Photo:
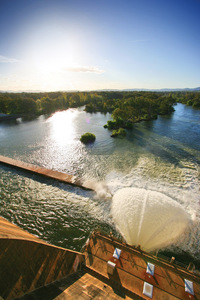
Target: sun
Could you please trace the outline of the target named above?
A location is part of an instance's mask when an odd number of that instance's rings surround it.
[[[57,47],[51,47],[53,46],[49,47],[45,47],[45,49],[42,49],[34,54],[34,56],[32,60],[32,63],[34,67],[37,71],[41,73],[58,72],[64,71],[66,69],[74,65],[76,65],[79,60],[80,60],[78,56],[77,51],[75,53],[72,48],[68,48],[67,50],[61,49]]]
[[[65,68],[74,67],[72,66],[82,64],[82,62],[85,58],[85,53],[83,53],[80,39],[73,34],[73,32],[69,32],[59,26],[57,27],[48,25],[34,29],[33,33],[29,41],[29,44],[26,48],[26,56],[27,60],[34,70],[38,72],[43,74],[51,72],[57,72],[65,70]]]
[[[28,75],[31,80],[39,89],[44,90],[49,90],[51,91],[56,90],[77,89],[74,87],[74,83],[78,82],[78,78],[76,81],[77,74],[73,73],[73,77],[68,70],[73,69],[75,66],[83,64],[82,63],[83,58],[80,51],[75,42],[56,39],[48,39],[47,38],[37,45],[29,49],[26,59],[25,71]]]

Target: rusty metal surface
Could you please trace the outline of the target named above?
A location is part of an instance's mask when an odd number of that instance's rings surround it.
[[[97,278],[93,275],[84,270],[81,270],[74,274],[69,276],[62,280],[57,281],[50,285],[48,285],[18,299],[23,300],[35,299],[40,300],[48,299],[65,300],[83,300],[100,299],[119,300],[123,299],[127,300],[134,299],[127,295],[122,291],[113,288],[101,280]],[[135,300],[139,300],[137,297]]]
[[[24,294],[50,283],[63,278],[69,274],[77,271],[78,266],[82,259],[82,254],[77,252],[50,245],[16,226],[2,218],[0,218],[0,293],[0,299],[14,299]]]
[[[110,238],[97,233],[92,236],[84,252],[86,261],[86,266],[108,279],[119,283],[123,287],[137,295],[146,299],[151,299],[143,294],[143,289],[144,281],[153,285],[153,295],[152,299],[161,300],[174,299],[179,299],[183,300],[188,299],[200,299],[200,278],[191,273],[172,264],[165,262],[163,262],[154,256],[149,255],[149,254],[116,242]],[[115,247],[120,248],[122,251],[118,262],[117,262],[115,271],[113,275],[107,274],[107,261],[109,260],[113,261],[113,255]],[[185,292],[184,279],[187,279],[193,282],[195,296],[188,294],[190,293]],[[153,276],[146,273],[147,263],[149,262],[155,264],[155,272]]]
[[[11,299],[19,297],[22,299],[125,299],[133,299],[138,300],[150,298],[143,293],[144,282],[150,283],[153,287],[152,299],[159,300],[196,300],[200,299],[200,277],[190,272],[175,265],[164,261],[137,248],[132,247],[121,242],[111,237],[97,233],[93,233],[84,249],[82,254],[65,249],[49,245],[0,217],[0,264],[1,276],[4,280],[0,280],[0,296],[4,299]],[[187,279],[193,282],[194,291],[194,295],[185,292],[184,279]],[[113,274],[108,274],[107,269],[107,263],[109,260],[116,264]],[[155,265],[154,275],[147,274],[146,270],[148,262]],[[119,259],[112,258],[115,248],[121,249],[121,254]],[[82,270],[77,269],[80,264],[82,260]],[[26,293],[30,293],[23,296],[21,296]]]
[[[15,225],[11,223],[5,219],[1,217],[0,218],[0,239],[4,238],[5,239],[21,239],[30,240],[46,244],[46,242],[45,242],[33,235]]]

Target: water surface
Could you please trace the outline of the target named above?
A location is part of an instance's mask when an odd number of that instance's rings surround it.
[[[79,251],[89,233],[98,226],[107,232],[111,230],[115,232],[115,225],[111,213],[111,196],[121,188],[126,187],[142,188],[163,193],[179,203],[190,216],[190,223],[184,235],[170,249],[177,251],[183,250],[199,258],[200,224],[200,209],[199,186],[200,174],[199,170],[200,160],[200,112],[184,105],[180,104],[175,106],[176,111],[170,116],[159,116],[157,120],[135,124],[133,130],[128,131],[126,139],[114,139],[110,137],[110,132],[102,127],[111,118],[110,114],[89,114],[80,109],[71,109],[48,116],[43,116],[31,121],[18,120],[0,123],[0,154],[24,161],[71,174],[97,190],[97,194],[56,182],[52,180],[43,179],[35,175],[30,175],[4,167],[0,167],[0,181],[1,215],[32,233],[52,243]],[[97,136],[94,144],[85,147],[80,141],[80,136],[86,132],[92,132]]]

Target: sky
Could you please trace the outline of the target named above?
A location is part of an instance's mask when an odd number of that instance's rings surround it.
[[[100,0],[0,0],[0,91],[57,91],[80,90],[119,89],[150,89],[173,88],[194,88],[200,86],[200,0]]]

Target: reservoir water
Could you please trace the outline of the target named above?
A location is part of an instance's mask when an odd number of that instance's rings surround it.
[[[112,139],[108,130],[102,127],[111,118],[110,114],[91,114],[84,112],[82,108],[58,112],[50,116],[41,116],[36,119],[27,121],[19,119],[14,121],[0,123],[0,154],[6,156],[74,175],[88,186],[96,190],[95,193],[32,175],[6,167],[0,166],[0,215],[45,240],[56,245],[79,250],[92,230],[99,228],[107,232],[113,231],[116,235],[121,234],[126,237],[126,233],[120,231],[112,210],[112,197],[123,188],[130,188],[143,190],[147,194],[152,192],[156,195],[164,194],[166,204],[169,198],[170,205],[165,206],[152,204],[156,207],[154,211],[151,205],[153,196],[150,203],[152,216],[148,216],[147,223],[154,218],[153,212],[163,215],[163,211],[168,211],[164,215],[168,215],[174,211],[173,207],[183,212],[182,216],[187,214],[188,221],[184,224],[184,229],[176,240],[170,242],[163,248],[176,253],[183,251],[200,260],[200,195],[199,191],[200,175],[200,111],[178,103],[175,107],[175,112],[169,116],[159,116],[157,120],[134,124],[134,128],[128,132],[125,139]],[[92,132],[97,136],[94,144],[85,147],[80,141],[80,136],[86,132]],[[134,222],[129,223],[132,231],[137,230],[141,231],[145,208],[144,204],[140,209],[141,216],[138,227],[134,228]],[[176,221],[177,215],[173,213],[166,222],[173,222],[173,228],[177,226]],[[163,224],[159,223],[156,231],[162,232]],[[126,206],[126,196],[122,200]],[[141,196],[141,201],[145,201],[145,197]],[[157,203],[160,197],[155,196]],[[134,209],[139,206],[134,204]]]

